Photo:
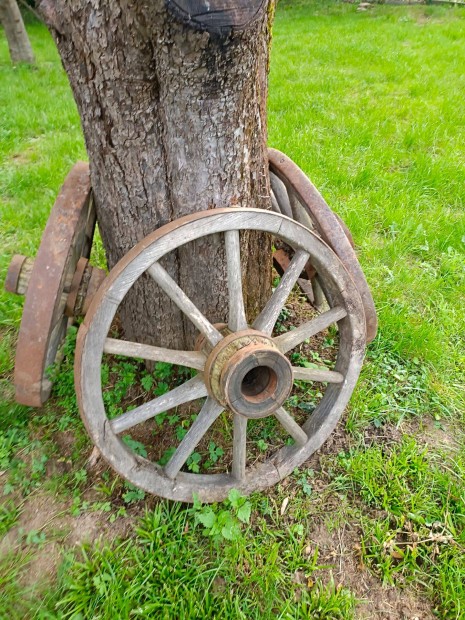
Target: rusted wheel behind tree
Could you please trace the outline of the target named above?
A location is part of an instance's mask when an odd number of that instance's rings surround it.
[[[274,210],[283,213],[315,231],[331,248],[343,263],[353,280],[360,294],[363,303],[366,319],[367,343],[371,342],[375,338],[377,331],[377,316],[373,298],[355,252],[353,238],[348,228],[341,218],[329,208],[326,202],[307,176],[291,159],[277,149],[268,148],[268,152],[271,184],[273,195]],[[313,296],[316,307],[321,307],[322,303],[321,288],[319,282],[319,275],[314,273],[313,266],[309,264],[306,270],[313,289],[309,294]]]
[[[21,255],[14,256],[9,267],[5,284],[6,291],[26,296],[16,350],[14,380],[16,401],[25,405],[39,407],[48,399],[52,386],[49,370],[59,357],[67,329],[75,317],[85,313],[90,296],[98,288],[106,273],[99,269],[93,269],[88,265],[96,219],[93,205],[88,164],[84,162],[77,162],[68,174],[56,200],[47,223],[36,258],[32,259]]]
[[[274,485],[303,463],[330,435],[349,400],[358,378],[365,349],[365,314],[358,291],[347,271],[333,251],[312,231],[282,215],[257,209],[217,209],[181,218],[159,229],[141,241],[114,267],[94,298],[78,333],[75,367],[76,389],[81,415],[92,440],[112,467],[131,483],[149,492],[171,499],[190,502],[196,493],[201,500],[210,502],[224,499],[232,487],[245,494]],[[194,351],[179,351],[111,338],[109,333],[119,305],[135,281],[147,272],[196,326],[200,334]],[[223,233],[226,247],[229,312],[227,327],[213,324],[201,313],[159,263],[162,258],[179,247],[203,236]],[[113,418],[108,418],[102,394],[101,363],[106,353],[182,365],[197,371],[195,376],[167,393]],[[242,292],[240,234],[241,230],[260,230],[282,240],[294,249],[294,257],[266,305],[250,325],[245,314]],[[204,398],[198,414],[168,462],[163,466],[136,453],[121,438],[122,434],[168,410]],[[283,334],[273,335],[273,327],[304,266],[310,258],[318,273],[330,309]],[[223,473],[195,474],[184,471],[186,461],[224,410],[232,431],[231,458]],[[338,346],[334,369],[293,367],[286,354],[334,323],[338,329]],[[266,461],[253,465],[248,458],[247,426],[264,423],[272,415],[294,442],[292,446],[285,442]],[[286,403],[296,381],[321,382],[323,397],[306,421],[298,423],[288,410]]]

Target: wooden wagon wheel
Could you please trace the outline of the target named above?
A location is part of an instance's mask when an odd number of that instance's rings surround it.
[[[377,316],[373,298],[354,250],[354,244],[350,231],[342,220],[332,211],[316,188],[302,170],[288,157],[278,150],[269,148],[268,152],[271,184],[274,196],[274,210],[280,212],[313,229],[332,249],[343,263],[353,280],[360,294],[365,311],[367,342],[371,342],[375,338],[377,331]],[[317,277],[315,289],[315,297],[319,302],[319,281]]]
[[[19,255],[14,256],[8,270],[5,287],[10,292],[26,295],[16,351],[14,380],[16,400],[21,404],[38,407],[46,401],[50,394],[52,383],[47,374],[48,369],[57,359],[68,327],[74,316],[84,313],[88,302],[85,295],[96,290],[105,275],[105,271],[89,268],[87,259],[90,254],[96,218],[92,200],[88,163],[78,161],[68,174],[52,209],[35,260]]]
[[[281,215],[257,209],[215,209],[179,219],[159,229],[141,241],[114,267],[94,298],[78,333],[75,363],[75,384],[81,416],[94,443],[111,466],[133,484],[147,491],[167,498],[190,502],[196,493],[203,501],[218,501],[224,499],[232,487],[246,493],[274,485],[290,473],[320,447],[332,431],[349,400],[361,368],[365,345],[365,318],[359,294],[343,265],[327,245],[310,230]],[[201,334],[195,351],[179,351],[110,338],[108,334],[118,306],[135,281],[146,271],[195,325]],[[228,331],[210,323],[158,262],[163,256],[184,244],[204,236],[221,232],[225,237],[229,296]],[[113,419],[108,419],[102,395],[101,365],[103,353],[167,362],[197,369],[198,374],[169,392]],[[250,327],[247,323],[242,294],[239,230],[260,230],[282,239],[295,250],[294,258],[266,305]],[[165,467],[138,455],[121,439],[121,434],[165,411],[205,396],[205,401],[192,425]],[[279,314],[309,255],[318,270],[330,309],[293,330],[273,338],[272,333]],[[231,412],[233,431],[232,465],[229,472],[199,475],[181,471],[188,458],[219,415],[225,410]],[[254,467],[247,463],[246,437],[248,420],[274,415],[294,441],[295,445],[284,445],[271,458]],[[292,367],[285,354],[334,323],[339,327],[339,346],[334,370]],[[322,400],[301,427],[283,406],[293,387],[294,380],[328,382]]]

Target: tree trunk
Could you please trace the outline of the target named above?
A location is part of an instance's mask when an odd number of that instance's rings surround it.
[[[13,63],[18,63],[22,62],[31,64],[35,64],[35,59],[22,18],[19,8],[15,0],[0,0],[0,22],[4,28],[9,48],[11,59]]]
[[[220,27],[207,33],[201,24],[188,23],[159,0],[144,3],[131,0],[43,0],[39,6],[55,39],[78,106],[88,152],[98,220],[110,268],[137,242],[158,227],[183,215],[206,209],[229,206],[269,208],[269,188],[266,149],[266,99],[271,7],[259,13],[249,27],[241,31]],[[226,275],[223,239],[207,237],[180,250],[165,261],[164,266],[198,307],[214,322],[224,322],[227,317]],[[131,292],[121,309],[121,317],[126,337],[147,343],[180,348],[193,344],[194,329],[169,299],[145,275]],[[246,305],[250,317],[256,314],[269,292],[271,268],[269,243],[261,235],[249,235],[242,240],[246,281],[244,285]]]

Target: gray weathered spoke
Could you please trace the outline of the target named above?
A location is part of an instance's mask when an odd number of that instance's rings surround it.
[[[198,375],[167,393],[159,397],[113,419],[110,423],[112,430],[116,433],[120,433],[131,428],[136,425],[142,423],[160,413],[168,410],[180,405],[205,396],[207,395],[207,390],[202,377]]]
[[[210,397],[208,397],[194,422],[164,469],[165,473],[168,478],[174,479],[205,434],[224,409],[217,401]]]
[[[244,306],[242,286],[241,258],[240,253],[240,239],[238,230],[233,230],[225,232],[225,239],[227,266],[229,305],[229,316],[228,327],[233,331],[237,331],[247,329],[247,323]]]
[[[299,345],[307,339],[329,327],[332,324],[342,319],[347,315],[347,311],[341,307],[334,307],[328,311],[292,330],[274,338],[273,342],[284,354]]]
[[[313,304],[316,309],[321,311],[323,309],[325,301],[325,297],[318,280],[317,276],[314,276],[311,280],[311,285],[313,293],[314,304]]]
[[[289,194],[290,205],[292,211],[293,219],[311,230],[315,232],[313,223],[311,217],[302,205],[294,191],[290,191]]]
[[[107,338],[104,344],[104,352],[109,354],[120,355],[133,358],[140,358],[146,360],[156,361],[169,363],[197,369],[202,371],[205,366],[206,357],[203,353],[195,351],[182,351],[153,346],[129,341]]]
[[[270,172],[270,185],[272,190],[274,194],[279,207],[281,213],[286,216],[291,218],[293,217],[289,198],[287,189],[284,183],[274,174]]]
[[[233,420],[233,452],[232,473],[233,477],[240,481],[245,477],[246,463],[246,447],[247,425],[247,418],[243,416],[236,414]]]
[[[308,438],[305,432],[297,423],[289,413],[281,406],[274,414],[277,419],[295,441],[299,445],[303,445],[307,442]]]
[[[280,312],[299,277],[309,258],[309,254],[303,250],[299,250],[295,254],[291,262],[283,275],[279,284],[269,300],[253,324],[254,328],[267,334],[271,334]]]
[[[343,383],[344,377],[341,373],[323,368],[316,368],[294,367],[292,368],[293,374],[293,379],[295,380],[334,383]]]
[[[280,214],[281,212],[280,208],[277,201],[273,191],[271,190],[270,194],[271,200],[271,206],[273,211]]]
[[[173,279],[161,265],[160,263],[156,262],[146,270],[154,280],[179,308],[192,322],[214,347],[223,337],[219,331],[213,326],[194,304],[187,296]]]

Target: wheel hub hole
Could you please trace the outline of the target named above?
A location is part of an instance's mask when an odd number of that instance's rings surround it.
[[[241,388],[242,394],[246,400],[253,402],[259,402],[266,399],[275,391],[277,382],[277,376],[275,372],[272,368],[265,366],[258,366],[247,372],[242,381]]]

